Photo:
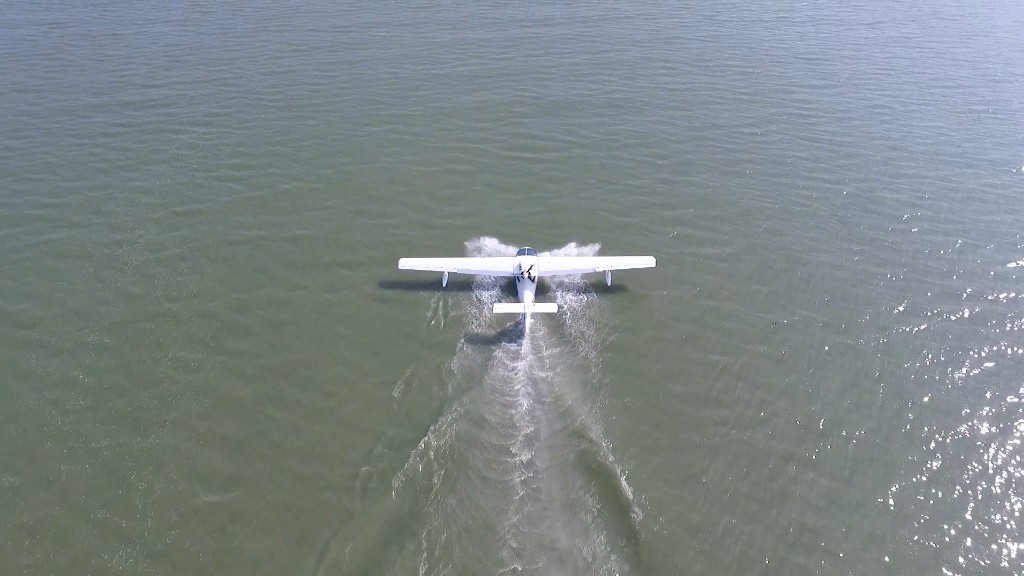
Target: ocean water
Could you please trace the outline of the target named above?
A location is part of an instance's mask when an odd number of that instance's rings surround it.
[[[14,574],[1023,574],[1024,288],[1024,7],[1014,2],[889,4],[864,0],[851,3],[734,3],[426,6],[242,3],[161,6],[9,5],[0,23],[0,529],[0,572]],[[397,271],[399,256],[507,255],[523,244],[564,255],[654,254],[658,268],[617,273],[610,289],[596,276],[544,282],[538,298],[561,305],[522,336],[511,318],[490,315],[491,304],[514,297],[498,278],[453,277],[445,291],[433,274]]]

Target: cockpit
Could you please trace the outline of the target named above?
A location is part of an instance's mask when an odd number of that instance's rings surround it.
[[[517,250],[516,256],[537,256],[537,252],[534,248],[528,247],[524,247]]]

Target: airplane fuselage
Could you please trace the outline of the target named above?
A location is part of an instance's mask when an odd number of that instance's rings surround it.
[[[518,251],[514,261],[513,274],[516,282],[518,298],[521,303],[532,303],[535,298],[535,293],[537,285],[537,280],[539,276],[538,265],[538,258],[534,249],[530,248],[522,248]]]
[[[530,304],[534,302],[539,275],[537,251],[529,247],[523,247],[518,250],[514,259],[513,274],[516,285],[518,298],[521,303]],[[532,316],[528,310],[523,316],[526,327],[528,327]]]

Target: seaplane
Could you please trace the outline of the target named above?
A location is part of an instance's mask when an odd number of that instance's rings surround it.
[[[497,277],[514,277],[518,295],[518,303],[495,303],[492,311],[496,314],[521,314],[525,326],[529,326],[531,313],[557,313],[558,307],[556,303],[535,302],[535,295],[539,278],[547,276],[578,275],[603,272],[606,285],[611,287],[613,271],[656,267],[656,259],[651,256],[564,256],[540,255],[533,247],[521,247],[514,256],[504,257],[404,258],[398,260],[398,269],[441,272],[441,287],[446,287],[451,273]]]

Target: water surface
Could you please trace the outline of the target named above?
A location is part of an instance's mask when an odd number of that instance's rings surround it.
[[[1022,402],[1024,119],[1024,8],[1010,2],[897,6],[863,0],[840,5],[789,2],[635,7],[604,2],[573,6],[298,6],[263,3],[161,7],[17,6],[0,23],[0,396],[0,568],[9,573],[647,574],[1021,573]],[[548,284],[542,295],[563,309],[524,338],[487,311],[509,288],[492,279],[456,279],[442,292],[437,277],[395,270],[401,256],[505,255],[522,244],[566,254],[653,254],[659,268],[618,274],[610,291],[595,277]]]

